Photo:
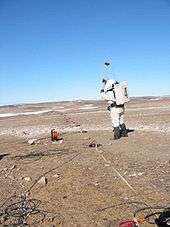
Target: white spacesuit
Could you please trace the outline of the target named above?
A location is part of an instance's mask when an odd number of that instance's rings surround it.
[[[124,123],[124,114],[125,110],[124,103],[128,101],[129,100],[127,90],[127,84],[126,82],[121,84],[120,85],[117,81],[109,79],[110,80],[103,80],[104,86],[102,90],[101,91],[101,98],[108,101],[109,107],[108,105],[108,109],[110,112],[111,119],[114,130],[113,129],[114,135],[114,139],[119,139],[122,135],[122,137],[126,137],[128,136],[126,127]]]

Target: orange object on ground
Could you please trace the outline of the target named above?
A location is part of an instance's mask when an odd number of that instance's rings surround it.
[[[51,141],[56,141],[61,140],[60,132],[54,129],[52,129],[51,132]]]
[[[137,221],[135,220],[126,220],[128,221],[124,221],[119,224],[119,227],[139,227],[139,225]]]

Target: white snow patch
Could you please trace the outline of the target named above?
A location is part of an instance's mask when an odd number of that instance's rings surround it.
[[[58,108],[62,109],[66,107],[62,106],[58,106],[57,108]]]
[[[86,104],[83,106],[88,107],[90,107],[94,105],[92,104]]]
[[[78,109],[82,110],[86,110],[93,109],[97,109],[99,107],[95,106],[85,106]]]
[[[6,113],[0,114],[0,118],[6,117],[10,117],[24,115],[37,115],[50,112],[51,111],[53,110],[43,110],[41,111],[28,112],[14,113]]]
[[[151,98],[150,101],[156,101],[160,100],[160,98]]]
[[[63,109],[59,110],[53,110],[50,112],[54,111],[52,112],[66,112],[72,110],[70,109]]]
[[[37,111],[31,112],[27,112],[13,113],[2,113],[0,114],[0,118],[10,117],[21,116],[35,115],[39,115],[44,113],[55,112],[65,112],[71,110],[69,109],[58,109],[60,110],[53,109],[49,109],[47,110]]]

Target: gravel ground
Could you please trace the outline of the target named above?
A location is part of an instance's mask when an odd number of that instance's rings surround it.
[[[33,224],[31,226],[107,226],[117,226],[120,220],[128,219],[133,217],[133,212],[137,209],[143,207],[142,203],[146,203],[150,205],[160,205],[164,206],[168,204],[170,200],[170,148],[170,98],[149,98],[147,99],[134,99],[127,106],[126,111],[126,122],[128,127],[131,131],[128,138],[122,138],[117,141],[113,141],[112,129],[110,122],[109,114],[106,110],[106,103],[94,101],[83,101],[25,105],[2,107],[0,109],[0,173],[1,184],[0,191],[1,204],[9,197],[14,194],[18,195],[29,190],[29,198],[33,198],[41,200],[40,208],[49,212],[44,220],[37,225]],[[50,136],[50,130],[57,127],[62,133],[63,143],[51,143]],[[88,146],[92,141],[101,145],[97,148]],[[27,144],[29,139],[36,139],[35,144],[31,145]],[[41,177],[45,177],[46,182],[39,182],[34,185]],[[153,226],[146,223],[142,226]]]

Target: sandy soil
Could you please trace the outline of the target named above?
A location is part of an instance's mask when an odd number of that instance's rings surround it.
[[[128,138],[123,138],[114,142],[110,120],[109,113],[106,109],[107,104],[105,102],[93,101],[85,101],[35,104],[0,107],[0,178],[1,182],[0,191],[1,204],[9,197],[14,194],[19,195],[29,190],[32,185],[34,185],[29,192],[29,198],[33,198],[41,200],[41,209],[49,212],[43,222],[33,226],[105,226],[117,226],[120,220],[128,219],[132,217],[135,210],[139,208],[143,207],[142,203],[146,203],[150,205],[160,205],[164,206],[170,203],[170,130],[170,98],[154,98],[134,99],[127,105],[126,112],[126,122],[128,127],[131,131]],[[50,129],[55,128],[62,132],[63,143],[59,144],[53,144],[50,139]],[[44,185],[39,183],[34,184],[41,176],[45,176],[48,184]],[[88,146],[93,141],[102,145],[97,148]],[[38,139],[33,146],[28,144],[28,139]],[[153,226],[146,223],[142,226]]]

